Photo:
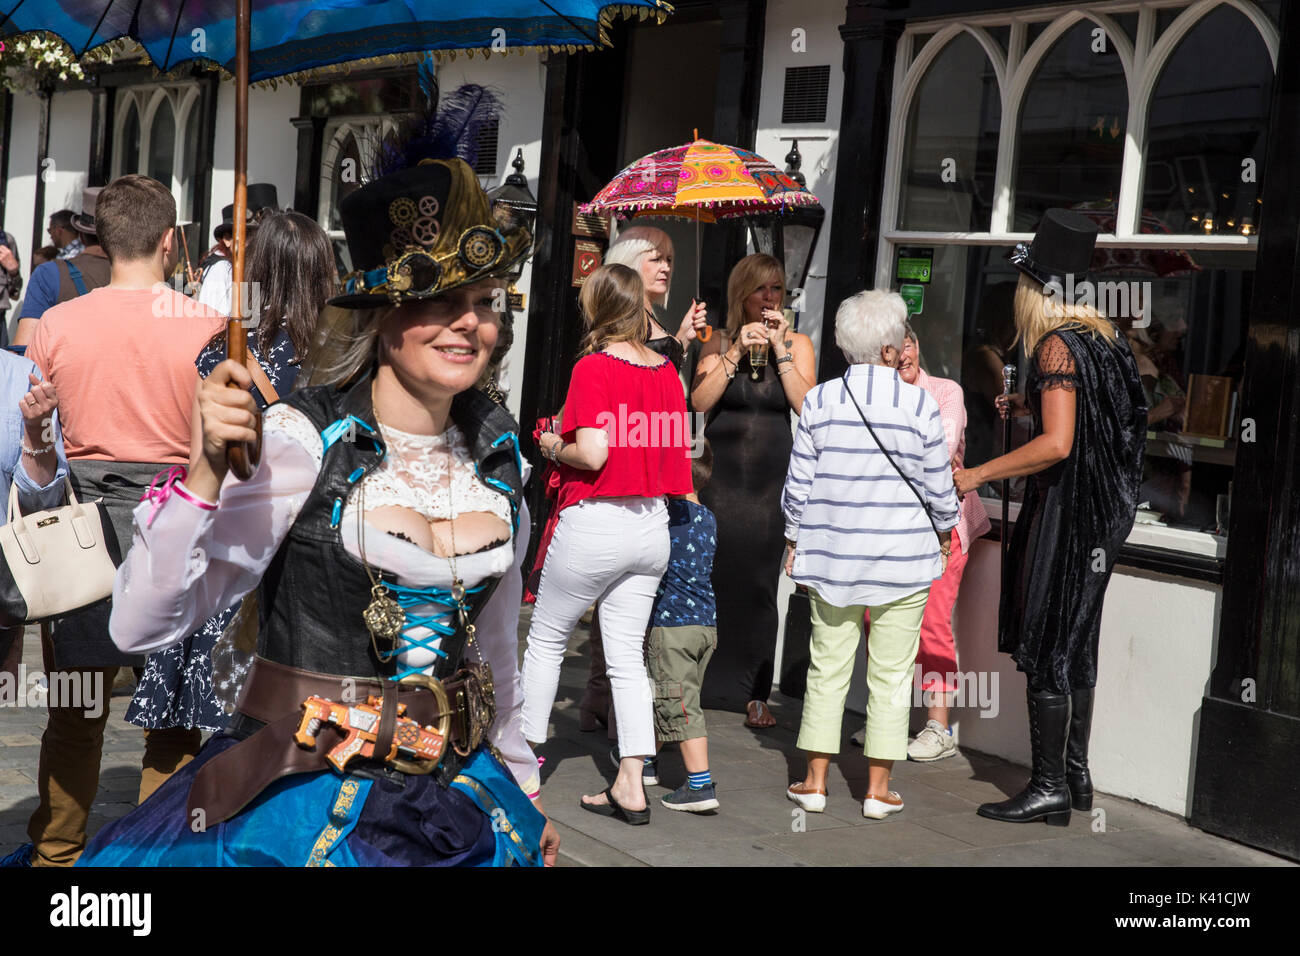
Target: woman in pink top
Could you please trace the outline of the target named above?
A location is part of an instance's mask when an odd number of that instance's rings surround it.
[[[954,755],[957,750],[947,721],[958,679],[952,616],[971,543],[990,529],[990,522],[978,496],[969,493],[961,502],[959,523],[952,533],[952,553],[945,572],[932,586],[922,623],[917,661],[921,666],[922,687],[928,709],[926,726],[908,747],[909,758],[923,763]],[[954,468],[961,468],[965,449],[966,412],[962,388],[956,381],[929,376],[920,366],[918,338],[908,323],[899,368],[900,377],[907,383],[917,385],[932,395],[939,406],[950,458]]]

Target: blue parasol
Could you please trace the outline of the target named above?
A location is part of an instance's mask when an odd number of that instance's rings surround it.
[[[408,62],[433,54],[539,50],[573,52],[610,45],[608,29],[616,16],[664,20],[673,8],[663,0],[626,0],[614,4],[593,0],[251,0],[41,0],[0,0],[0,38],[20,33],[47,32],[59,36],[78,56],[118,39],[131,38],[141,45],[157,69],[165,73],[192,62],[213,64],[236,78],[233,288],[243,283],[245,246],[248,90],[250,83],[307,74],[347,64]],[[243,296],[236,293],[227,327],[227,356],[243,365],[247,348],[241,314]],[[240,480],[250,477],[260,455],[261,418],[257,419],[258,442],[227,447],[231,469]]]
[[[574,52],[609,45],[608,30],[616,16],[665,19],[672,7],[660,0],[624,0],[615,4],[587,0],[271,0],[251,0],[249,29],[249,81],[256,83],[358,61],[403,59],[430,52],[538,50]],[[157,69],[165,74],[182,65],[205,61],[235,75],[240,45],[236,30],[237,0],[0,0],[0,36],[45,30],[62,38],[78,56],[115,39],[131,38],[143,47]]]

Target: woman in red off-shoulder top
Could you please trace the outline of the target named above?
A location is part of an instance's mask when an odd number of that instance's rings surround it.
[[[585,282],[580,300],[588,333],[568,390],[561,434],[542,433],[540,450],[560,466],[559,517],[542,572],[524,660],[524,733],[529,741],[544,742],[567,639],[582,613],[597,599],[618,728],[620,765],[617,779],[606,792],[583,800],[583,807],[633,823],[648,823],[649,813],[642,782],[643,758],[655,753],[651,694],[643,659],[643,640],[654,597],[670,553],[665,494],[690,494],[690,423],[680,382],[673,364],[645,346],[644,290],[638,273],[622,265],[606,265]]]

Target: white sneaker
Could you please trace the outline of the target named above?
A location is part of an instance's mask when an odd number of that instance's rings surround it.
[[[863,803],[863,816],[872,819],[883,819],[889,815],[899,812],[905,807],[898,792],[889,791],[887,795],[879,796],[868,794]]]
[[[957,750],[953,735],[936,720],[927,720],[926,726],[908,746],[907,750],[909,759],[918,762],[931,762],[955,755]]]

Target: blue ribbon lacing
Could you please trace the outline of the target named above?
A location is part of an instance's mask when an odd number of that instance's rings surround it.
[[[437,587],[414,588],[386,582],[385,587],[403,610],[407,622],[402,629],[399,646],[392,651],[379,653],[380,660],[386,662],[419,647],[445,659],[448,654],[433,644],[443,637],[455,634],[455,626],[450,622],[457,611],[457,604],[449,589]],[[433,605],[443,608],[430,615],[411,614],[411,609],[422,605]],[[400,680],[408,676],[423,673],[423,667],[405,667],[392,680]],[[419,627],[428,628],[432,633],[420,638],[409,635],[407,631]],[[486,584],[464,589],[467,596],[481,592]]]

